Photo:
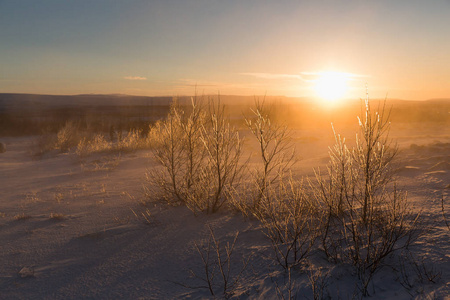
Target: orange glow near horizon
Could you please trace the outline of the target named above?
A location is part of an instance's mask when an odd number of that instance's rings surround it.
[[[321,72],[320,76],[315,82],[314,90],[316,94],[321,98],[324,103],[328,105],[335,104],[347,96],[348,88],[348,83],[347,85],[348,77],[346,73],[336,72]]]

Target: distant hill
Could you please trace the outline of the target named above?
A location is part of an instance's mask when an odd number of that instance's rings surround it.
[[[135,106],[158,105],[169,105],[172,101],[174,97],[166,96],[155,97],[147,96],[137,96],[117,94],[91,94],[69,95],[53,95],[31,94],[9,93],[0,93],[0,109],[5,107],[28,106],[42,107],[43,106],[76,106],[80,105],[85,106]],[[253,104],[255,99],[261,99],[265,98],[268,102],[275,102],[288,104],[293,103],[315,103],[315,98],[297,97],[273,96],[249,96],[227,95],[220,95],[221,102],[230,105],[242,105]],[[388,103],[413,104],[417,104],[429,102],[436,103],[445,103],[450,102],[450,98],[444,98],[440,99],[433,99],[422,101],[417,101],[397,99],[387,99]],[[182,104],[189,104],[191,96],[182,96],[177,98],[178,102]],[[207,95],[202,98],[217,98],[217,95]],[[359,98],[350,102],[359,103]],[[381,99],[370,99],[376,101]]]

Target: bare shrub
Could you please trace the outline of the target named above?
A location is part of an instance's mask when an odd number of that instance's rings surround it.
[[[226,191],[237,182],[243,167],[239,162],[242,154],[241,141],[237,132],[230,125],[224,114],[224,108],[218,98],[217,105],[213,100],[209,101],[207,111],[197,98],[193,98],[190,112],[186,113],[176,103],[172,105],[169,114],[165,120],[156,124],[151,130],[154,145],[153,152],[156,159],[162,168],[161,171],[154,170],[146,173],[148,180],[159,188],[163,197],[168,203],[177,205],[182,204],[195,211],[215,212],[221,208],[227,199]]]
[[[344,139],[336,134],[336,145],[330,149],[330,162],[326,175],[322,175],[318,170],[316,174],[317,183],[314,187],[317,200],[322,205],[324,213],[322,245],[327,256],[336,262],[345,262],[353,264],[361,281],[361,290],[364,295],[368,295],[368,286],[375,273],[382,267],[386,257],[395,251],[408,247],[418,235],[418,214],[413,213],[409,207],[406,194],[398,190],[393,176],[391,164],[397,152],[396,147],[392,147],[388,138],[389,118],[384,106],[379,106],[377,112],[372,113],[367,95],[364,108],[364,117],[359,119],[360,135],[356,135],[356,145],[352,148],[347,147]]]
[[[436,268],[433,264],[429,265],[428,265],[424,262],[423,258],[419,261],[412,256],[410,258],[416,274],[419,281],[424,284],[431,283],[435,283],[439,282],[442,276],[442,271]]]
[[[233,294],[240,283],[239,282],[249,263],[250,257],[244,258],[243,257],[241,266],[237,266],[235,261],[234,254],[235,247],[239,232],[236,233],[232,242],[228,242],[223,246],[216,237],[211,227],[209,225],[209,237],[206,245],[201,245],[195,244],[195,247],[201,259],[203,267],[203,274],[198,274],[191,269],[190,272],[192,277],[202,282],[203,284],[199,286],[192,286],[181,284],[182,286],[193,289],[207,289],[213,297],[220,295],[227,299],[233,296]]]
[[[326,292],[326,288],[328,285],[329,274],[327,272],[323,272],[319,267],[318,269],[310,270],[308,277],[311,288],[313,295],[313,299],[316,300],[321,300],[326,298],[325,296]]]
[[[188,196],[192,188],[198,184],[201,171],[201,166],[205,157],[203,145],[201,142],[201,130],[204,120],[204,113],[202,108],[198,103],[197,98],[192,98],[192,109],[190,113],[187,117],[183,117],[184,113],[175,101],[171,106],[169,113],[165,120],[157,123],[150,130],[149,135],[154,145],[152,151],[158,163],[163,169],[160,171],[154,170],[147,172],[146,176],[149,182],[155,184],[160,189],[162,196],[168,203],[173,205],[188,204]]]
[[[208,212],[215,212],[221,208],[228,198],[227,190],[232,189],[235,183],[239,181],[243,169],[246,164],[240,164],[240,159],[242,155],[242,142],[237,131],[231,126],[225,116],[225,107],[221,105],[219,97],[216,105],[211,99],[208,104],[208,111],[207,120],[203,126],[201,139],[206,151],[205,163],[202,167],[199,184],[192,195],[196,198],[192,202],[200,210],[204,210]]]
[[[279,299],[285,300],[288,299],[290,300],[297,299],[297,295],[294,290],[295,281],[293,278],[292,273],[292,269],[290,266],[286,271],[287,279],[285,276],[283,285],[280,285],[272,276],[271,279],[273,283],[274,283],[277,297]]]
[[[261,200],[259,207],[254,214],[258,220],[260,220],[264,228],[263,232],[267,236],[271,243],[273,248],[275,261],[281,265],[286,270],[299,265],[310,253],[320,233],[320,215],[317,211],[317,204],[313,200],[306,192],[302,184],[291,178],[288,180],[281,180],[276,187],[268,186],[266,192]]]
[[[408,292],[412,297],[417,296],[418,293],[420,293],[420,289],[423,288],[421,285],[431,283],[437,283],[441,278],[442,272],[432,265],[428,265],[424,262],[423,257],[420,261],[414,257],[410,251],[406,250],[401,253],[399,260],[399,265],[394,269],[397,273],[399,282]]]
[[[246,124],[258,142],[259,148],[259,154],[262,166],[253,172],[257,193],[254,197],[252,207],[257,209],[263,197],[265,197],[268,186],[273,185],[279,180],[281,174],[285,174],[292,166],[296,162],[295,157],[295,151],[289,149],[293,149],[291,138],[291,134],[287,126],[278,124],[271,121],[273,108],[265,105],[264,101],[255,100],[255,106],[252,110],[253,116],[245,119]]]

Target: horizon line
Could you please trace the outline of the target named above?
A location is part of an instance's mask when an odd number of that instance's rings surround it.
[[[98,93],[64,94],[37,93],[5,92],[0,92],[0,95],[14,95],[47,96],[64,96],[68,97],[83,96],[100,96],[123,97],[135,97],[158,98],[166,98],[189,97],[206,97],[204,96],[211,97],[264,97],[276,98],[278,97],[282,98],[295,99],[318,99],[321,97],[311,96],[296,96],[274,95],[249,95],[227,94],[217,94],[187,95],[135,95],[131,94],[111,93]],[[423,100],[416,99],[394,98],[385,97],[371,98],[368,99],[372,100],[383,100],[385,99],[389,101],[397,100],[402,101],[428,101],[443,100],[450,101],[450,96],[448,97],[444,97],[421,99]],[[343,101],[356,100],[354,101],[363,99],[363,97],[355,98],[351,98],[347,97],[342,99]]]

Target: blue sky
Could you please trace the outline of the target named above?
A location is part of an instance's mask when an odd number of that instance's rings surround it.
[[[423,99],[450,96],[450,0],[424,1],[217,1],[213,0],[157,1],[124,1],[88,0],[58,1],[0,0],[0,92],[61,94],[100,93],[118,93],[140,95],[170,95],[193,94],[196,86],[198,92],[225,94],[307,96],[313,95],[312,83],[316,75],[324,71],[351,72],[349,97],[361,97],[367,82],[373,96],[412,99]]]

